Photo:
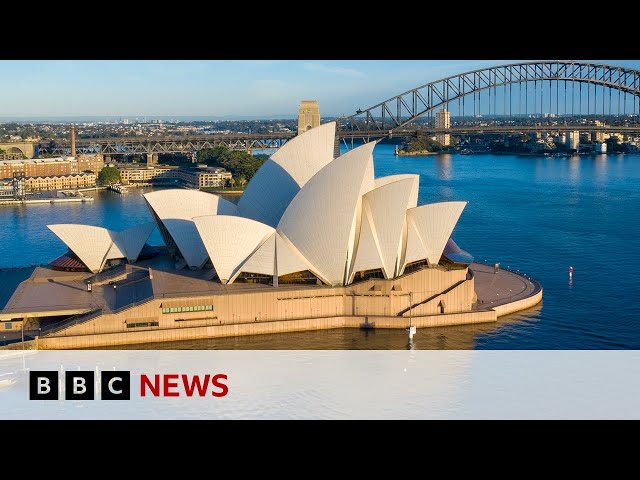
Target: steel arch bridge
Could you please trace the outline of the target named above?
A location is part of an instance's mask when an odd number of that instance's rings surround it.
[[[343,141],[359,139],[367,140],[389,136],[415,136],[422,132],[455,134],[536,132],[542,130],[557,131],[580,130],[635,134],[640,133],[640,70],[604,64],[574,61],[533,61],[488,67],[454,75],[428,83],[388,99],[364,110],[358,109],[355,114],[338,119],[337,139]],[[111,155],[174,153],[194,154],[201,149],[222,144],[235,150],[276,149],[296,135],[292,132],[277,132],[269,134],[240,133],[174,137],[145,137],[76,139],[77,152]],[[437,127],[430,116],[441,107],[453,112],[452,116],[460,119],[448,128]],[[63,141],[40,145],[41,152],[55,154],[70,154],[70,142]],[[544,122],[539,118],[547,113],[563,119],[563,123]],[[495,118],[493,122],[480,122],[475,118],[487,113]],[[593,122],[599,117],[603,123]],[[528,118],[533,113],[533,121]]]
[[[632,102],[634,116],[640,112],[640,70],[604,64],[573,61],[539,61],[509,64],[485,68],[455,75],[428,83],[388,99],[364,110],[360,109],[353,115],[341,119],[340,128],[354,135],[360,130],[372,136],[377,132],[386,135],[407,126],[419,118],[431,113],[440,108],[447,108],[452,104],[458,103],[458,111],[461,116],[472,113],[469,108],[465,113],[465,102],[470,96],[473,101],[473,113],[479,112],[479,104],[476,110],[476,98],[480,103],[480,92],[488,93],[488,108],[490,116],[492,100],[494,116],[499,109],[498,96],[502,89],[502,114],[512,116],[515,109],[513,87],[518,84],[519,105],[518,114],[522,114],[522,97],[526,98],[524,114],[542,114],[547,105],[549,112],[553,111],[553,83],[556,87],[556,114],[560,109],[559,100],[563,89],[563,115],[583,114],[598,114],[601,100],[601,114],[605,115],[605,105],[609,106],[609,115],[613,114],[612,92],[617,90],[617,114],[627,116],[628,96],[633,98]],[[582,86],[586,86],[587,112],[584,111]],[[567,85],[571,91],[570,113],[567,107]],[[545,104],[544,87],[548,81],[549,94]],[[579,89],[578,106],[575,101],[575,89]],[[532,90],[528,85],[523,93],[522,84],[534,85]],[[605,98],[605,88],[609,93],[609,102]],[[593,94],[593,110],[591,103],[591,94]],[[625,96],[622,106],[620,96]],[[596,98],[599,90],[601,99]]]

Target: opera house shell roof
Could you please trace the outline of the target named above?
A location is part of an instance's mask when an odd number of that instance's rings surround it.
[[[402,275],[407,265],[418,262],[432,268],[438,264],[466,202],[456,201],[418,205],[419,175],[408,174],[374,178],[373,153],[375,142],[364,144],[334,159],[335,121],[312,129],[287,142],[266,161],[249,183],[237,205],[216,195],[194,190],[175,189],[154,191],[144,196],[167,247],[177,260],[177,267],[196,269],[212,266],[220,282],[231,283],[245,275],[272,277],[275,286],[278,278],[304,273],[332,287],[352,283],[356,274],[373,271],[387,279]],[[48,226],[91,271],[100,271],[108,258],[122,257],[134,262],[153,228],[150,224],[119,232],[81,225],[54,225]]]

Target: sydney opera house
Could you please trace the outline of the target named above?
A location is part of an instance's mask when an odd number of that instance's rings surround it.
[[[238,281],[271,284],[310,283],[341,287],[366,278],[393,279],[419,267],[434,268],[444,262],[465,267],[474,260],[459,249],[449,238],[467,202],[443,202],[418,206],[419,175],[397,175],[374,178],[373,155],[374,142],[363,145],[333,160],[335,123],[328,123],[304,133],[286,144],[269,159],[250,182],[237,205],[220,196],[195,190],[176,189],[155,191],[144,195],[152,215],[177,269],[211,269],[216,281],[227,285]],[[117,232],[98,227],[69,224],[48,226],[69,248],[69,252],[51,265],[63,267],[76,261],[75,267],[97,273],[115,265],[138,260],[154,227],[152,222]]]
[[[460,324],[495,320],[496,314],[478,310],[471,256],[456,245],[451,236],[467,202],[455,201],[418,205],[419,175],[408,174],[374,177],[373,142],[359,146],[334,159],[335,123],[327,123],[294,137],[272,155],[250,181],[237,204],[211,193],[179,189],[158,190],[143,194],[150,210],[150,221],[119,232],[88,225],[60,224],[47,226],[68,246],[68,251],[51,263],[45,274],[87,287],[91,299],[83,298],[74,312],[74,322],[63,321],[40,339],[50,341],[50,348],[144,342],[367,325],[386,328],[406,328],[408,319],[420,326]],[[156,226],[166,245],[150,246],[147,242]]]

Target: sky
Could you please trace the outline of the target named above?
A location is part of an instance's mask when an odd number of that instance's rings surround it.
[[[51,117],[95,116],[118,117],[182,117],[186,116],[227,117],[292,117],[296,115],[299,101],[303,99],[317,99],[323,116],[351,115],[359,108],[364,109],[410,89],[447,76],[475,69],[514,62],[498,60],[378,60],[326,60],[237,60],[200,61],[184,60],[52,60],[40,61],[0,60],[0,118],[13,117],[35,119]],[[640,61],[598,60],[600,62],[640,69]]]

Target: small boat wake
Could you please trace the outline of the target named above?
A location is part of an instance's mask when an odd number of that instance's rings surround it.
[[[0,374],[0,389],[8,388],[12,386],[16,383],[17,383],[17,374],[14,372],[10,372],[8,373]]]

